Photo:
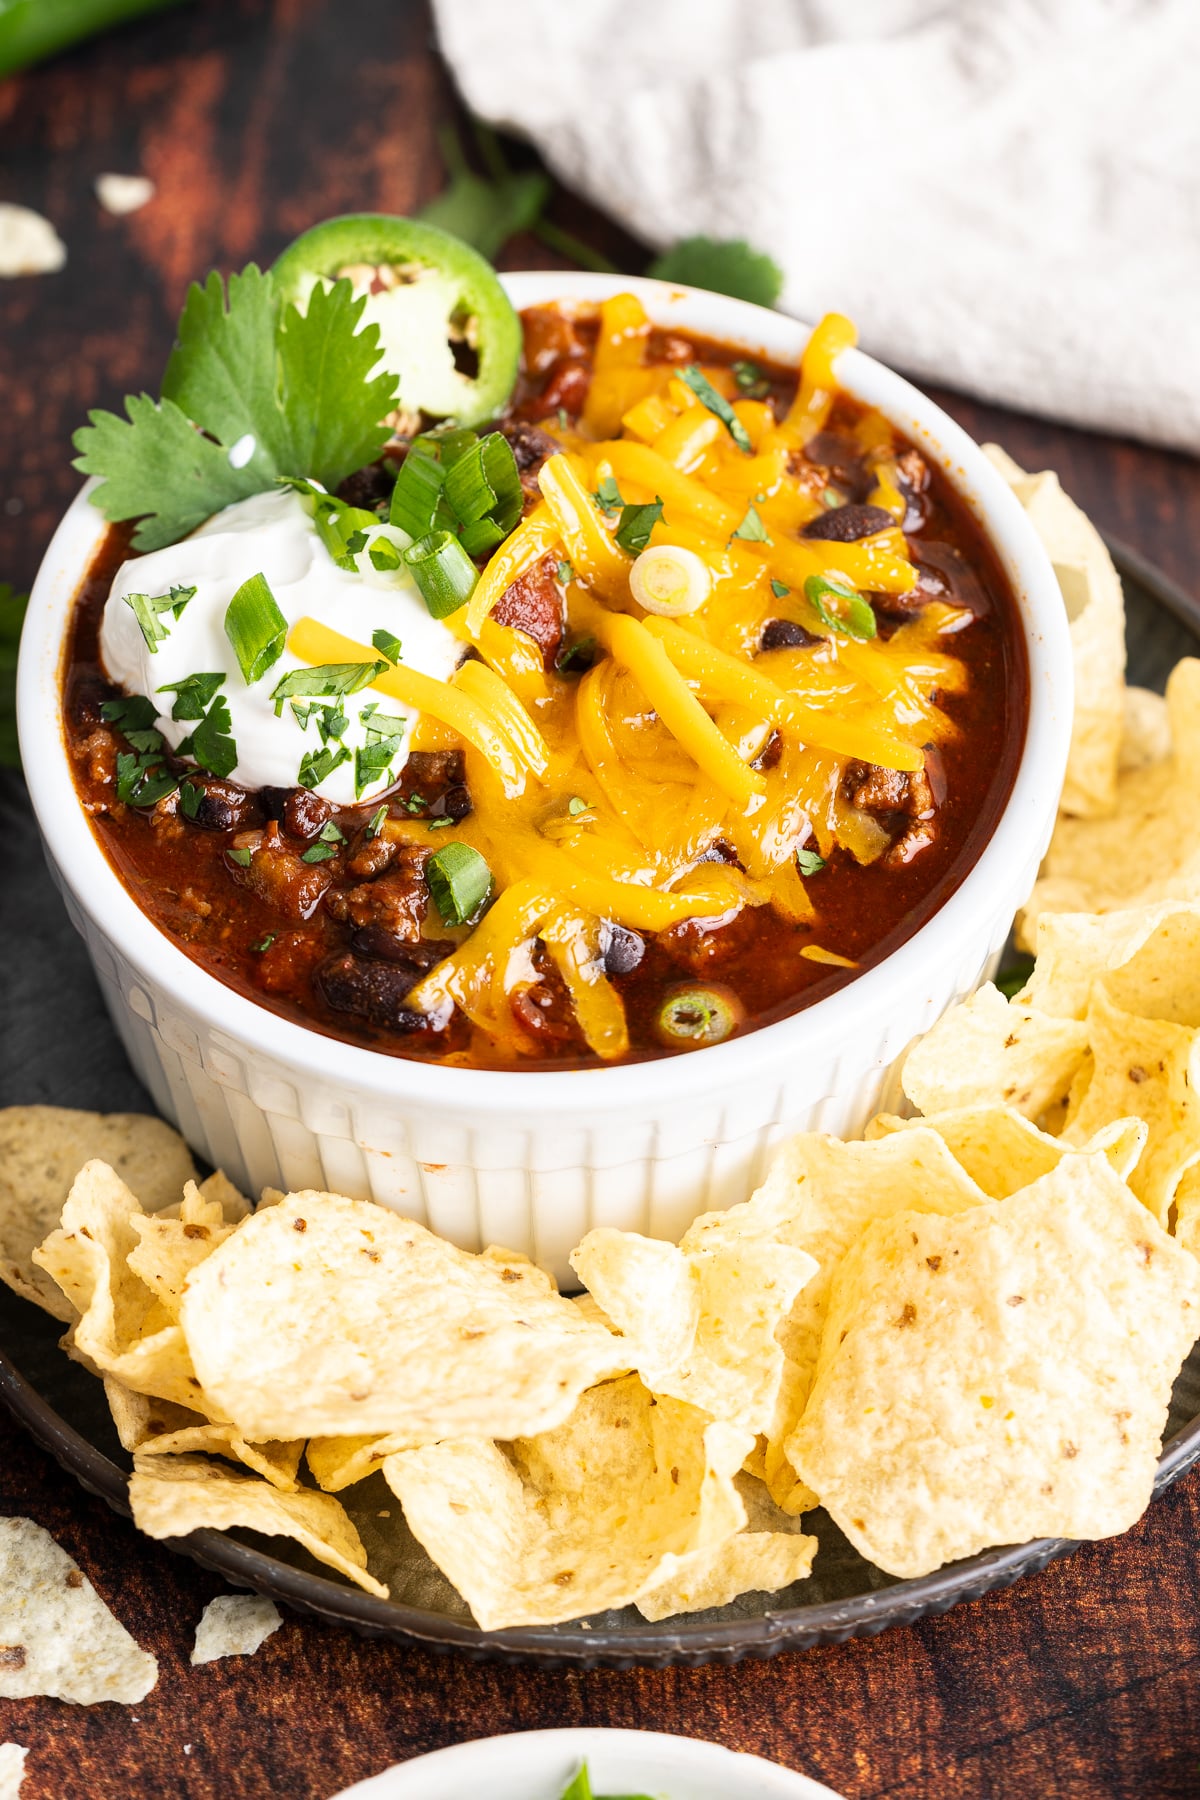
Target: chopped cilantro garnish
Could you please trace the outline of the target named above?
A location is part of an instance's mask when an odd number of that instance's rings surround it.
[[[456,822],[453,817],[447,815],[429,819],[427,827],[430,831],[450,828]]]
[[[342,739],[349,723],[348,716],[339,702],[336,706],[332,705],[324,706],[314,705],[311,710],[312,714],[316,721],[319,734],[324,744]]]
[[[195,587],[176,585],[167,594],[154,596],[143,593],[131,593],[123,597],[134,614],[146,643],[152,654],[169,635],[171,627],[164,622],[163,615],[169,612],[174,620],[178,620],[185,607],[197,591]]]
[[[623,508],[624,502],[615,478],[611,475],[605,475],[598,483],[594,496],[597,505],[602,511],[613,512]]]
[[[343,745],[339,745],[336,750],[327,745],[319,751],[306,753],[301,762],[297,777],[298,785],[310,790],[314,789],[339,767],[351,759],[351,752]]]
[[[89,425],[76,432],[77,469],[103,478],[92,499],[107,519],[139,519],[133,545],[144,552],[170,544],[231,503],[271,488],[279,478],[304,473],[330,488],[376,457],[389,436],[383,421],[396,398],[394,376],[373,373],[380,356],[377,326],[358,331],[366,296],[355,299],[349,280],[314,286],[304,314],[282,304],[271,277],[251,265],[225,287],[217,273],[189,290],[159,403],[144,395],[125,399],[126,418],[94,410]],[[229,455],[248,438],[254,447],[246,461]]]
[[[399,664],[402,649],[401,640],[393,634],[383,629],[379,629],[372,633],[372,644],[391,664]]]
[[[801,875],[807,877],[813,876],[826,867],[826,860],[816,851],[805,848],[801,848],[796,851],[796,861]]]
[[[556,413],[556,419],[560,430],[565,430],[569,428],[571,423],[571,417],[565,406],[558,406]]]
[[[165,752],[164,740],[154,725],[158,715],[154,702],[142,695],[120,696],[102,703],[101,716],[107,722],[114,724],[135,750],[142,753],[156,752],[161,757]]]
[[[283,702],[299,697],[340,698],[352,695],[362,690],[387,668],[387,661],[318,665],[292,670],[277,683],[271,694],[277,717],[282,711]]]
[[[162,751],[145,754],[121,753],[117,759],[117,796],[119,801],[138,807],[152,807],[172,793],[178,785],[178,778],[164,768]]]
[[[616,543],[630,555],[637,556],[647,547],[654,526],[661,520],[663,512],[663,500],[657,496],[652,503],[624,505],[615,534]]]
[[[734,538],[770,544],[771,540],[755,507],[750,505],[737,529],[732,534]]]
[[[731,368],[740,393],[748,398],[759,399],[765,398],[769,392],[769,384],[758,365],[749,360],[739,359],[732,363]]]
[[[568,674],[577,669],[583,669],[591,666],[597,645],[597,641],[594,636],[583,636],[564,646],[559,652],[555,660],[556,671],[562,674]]]
[[[248,846],[229,848],[226,853],[229,859],[239,867],[248,867],[252,859],[252,849]]]
[[[840,493],[828,485],[823,491],[823,501],[827,508],[836,508],[842,504],[842,497]]]
[[[786,584],[776,578],[772,578],[770,584],[772,593],[776,599],[781,599],[787,596],[791,590]]]
[[[697,399],[725,425],[737,447],[747,454],[751,454],[753,449],[750,437],[731,406],[704,375],[697,364],[689,364],[680,371],[680,380],[696,394]]]
[[[328,860],[337,854],[336,844],[319,841],[312,845],[301,854],[301,860],[309,864],[317,864]]]
[[[378,807],[364,829],[364,838],[368,841],[375,839],[379,834],[388,815],[388,806],[386,802]]]
[[[178,721],[201,719],[214,696],[225,680],[225,674],[220,672],[191,674],[176,682],[164,684],[156,689],[156,693],[174,693],[176,697],[171,709],[171,717]]]
[[[224,696],[217,695],[191,734],[179,744],[177,754],[192,756],[199,765],[220,779],[228,778],[239,760],[237,746],[232,734],[232,724],[228,703]]]
[[[560,585],[566,586],[575,580],[575,574],[572,564],[566,560],[560,560],[556,567],[556,579]]]
[[[413,814],[421,812],[427,804],[423,796],[413,792],[404,803],[407,811]]]
[[[252,953],[259,954],[263,953],[275,942],[277,933],[267,933],[264,937],[250,946]]]
[[[345,842],[344,834],[332,819],[324,824],[318,835],[320,841],[332,844],[337,844]]]

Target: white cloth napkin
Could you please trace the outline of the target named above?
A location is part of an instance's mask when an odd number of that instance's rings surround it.
[[[441,42],[467,102],[479,116],[532,138],[559,177],[659,248],[694,234],[744,238],[773,255],[787,273],[781,306],[809,320],[832,308],[855,318],[865,348],[908,371],[1029,411],[1200,451],[1200,0],[505,0],[434,0]]]

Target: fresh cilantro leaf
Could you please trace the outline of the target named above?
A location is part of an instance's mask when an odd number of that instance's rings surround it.
[[[228,703],[224,696],[218,695],[213,700],[206,713],[190,735],[178,748],[178,754],[191,754],[201,767],[220,779],[226,779],[236,766],[238,759],[237,745],[232,735],[232,723]]]
[[[572,564],[566,560],[561,560],[557,563],[556,572],[556,578],[559,584],[565,587],[571,584],[575,578],[574,570]]]
[[[258,954],[265,953],[275,941],[277,933],[267,933],[263,938],[250,946],[252,952]]]
[[[364,838],[368,841],[372,840],[378,836],[388,815],[388,806],[386,802],[378,807],[364,829]]]
[[[355,793],[358,798],[381,778],[390,774],[390,767],[399,751],[399,739],[389,737],[370,740],[366,745],[355,750]]]
[[[155,726],[159,713],[153,701],[144,695],[117,696],[101,704],[101,717],[108,723],[114,724],[135,748],[144,752],[157,748],[161,751],[164,741]]]
[[[249,866],[252,859],[252,849],[247,846],[229,848],[226,853],[229,859],[237,865],[244,868]]]
[[[124,596],[125,602],[133,612],[148,648],[153,654],[170,633],[170,626],[165,623],[162,615],[169,612],[174,620],[178,621],[187,604],[197,594],[195,586],[173,585],[167,594],[153,596],[143,593],[130,593]]]
[[[127,420],[107,411],[91,411],[90,424],[76,431],[73,441],[80,453],[73,466],[86,474],[103,477],[91,500],[108,520],[139,519],[132,541],[136,549],[146,552],[177,542],[218,511],[263,489],[252,467],[232,468],[225,448],[195,430],[185,414],[170,399],[157,403],[144,394],[125,398]]]
[[[172,705],[171,717],[176,720],[190,720],[201,719],[217,691],[224,684],[225,676],[222,671],[189,675],[176,682],[164,684],[155,691],[159,693],[174,693],[176,697]]]
[[[706,378],[698,365],[690,364],[681,370],[679,378],[696,396],[703,405],[724,423],[735,443],[742,452],[748,455],[752,453],[752,442],[744,426],[729,403]]]
[[[631,556],[636,556],[646,549],[654,526],[661,520],[663,512],[663,501],[657,497],[652,503],[638,504],[627,504],[623,507],[615,534],[616,543]]]
[[[476,127],[480,148],[492,167],[493,180],[474,172],[468,164],[462,143],[452,126],[439,134],[439,144],[451,178],[447,190],[423,207],[416,217],[452,233],[475,247],[484,256],[492,260],[510,237],[535,225],[550,194],[551,181],[542,171],[508,172],[494,137],[483,127]]]
[[[117,799],[123,803],[140,807],[153,807],[160,800],[170,795],[178,785],[178,778],[164,768],[162,753],[158,751],[145,754],[121,753],[117,759]]]
[[[332,844],[318,841],[303,852],[301,856],[302,861],[309,864],[317,864],[328,860],[337,854],[336,846]]]
[[[325,745],[334,740],[341,741],[348,726],[348,716],[340,703],[336,705],[316,706],[312,709],[322,741]]]
[[[186,817],[193,821],[197,818],[200,806],[205,796],[205,789],[196,783],[184,780],[180,786],[180,806]]]
[[[15,705],[15,677],[18,644],[28,596],[16,593],[9,583],[0,583],[0,765],[17,767],[20,763],[16,728]]]
[[[283,701],[299,697],[338,698],[355,694],[370,684],[388,666],[384,660],[371,663],[358,663],[315,665],[291,671],[279,681],[270,696],[278,717],[281,713]]]
[[[817,851],[805,848],[801,848],[796,851],[796,860],[800,874],[805,877],[811,877],[826,867],[826,861]]]
[[[755,507],[750,505],[737,529],[732,534],[734,538],[755,542],[770,544],[771,540]]]
[[[705,236],[697,236],[683,240],[651,263],[646,272],[652,277],[721,293],[770,308],[776,306],[783,284],[783,272],[771,257],[754,249],[743,240],[717,241]]]
[[[291,306],[282,311],[271,278],[252,266],[229,281],[228,298],[218,275],[190,289],[159,404],[145,395],[126,398],[127,420],[108,412],[92,412],[89,425],[76,432],[77,468],[103,478],[92,499],[108,519],[139,519],[133,542],[142,551],[173,543],[225,506],[268,489],[282,476],[309,476],[330,488],[378,455],[389,433],[382,421],[395,400],[395,377],[372,373],[379,355],[377,326],[358,331],[366,296],[355,299],[348,279],[313,288],[304,316]]]
[[[781,599],[787,596],[790,592],[789,587],[784,583],[776,578],[772,578],[770,584],[772,593],[776,599]]]
[[[383,629],[378,629],[372,633],[372,646],[380,652],[388,661],[394,665],[399,663],[402,649],[401,640],[393,634]]]
[[[606,475],[599,482],[594,494],[594,498],[599,508],[606,512],[613,512],[623,507],[624,503],[615,478],[611,475]]]
[[[740,393],[749,399],[764,399],[769,392],[769,384],[758,365],[746,359],[738,359],[730,365]]]

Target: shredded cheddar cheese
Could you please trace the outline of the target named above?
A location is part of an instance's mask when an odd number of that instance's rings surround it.
[[[870,863],[891,841],[879,821],[847,799],[847,763],[916,775],[928,748],[954,732],[938,701],[964,684],[952,637],[964,614],[932,601],[886,637],[857,635],[805,593],[812,577],[862,596],[904,594],[918,582],[902,529],[905,513],[891,428],[876,414],[864,414],[859,439],[876,484],[870,500],[896,523],[851,543],[800,535],[827,505],[801,452],[827,422],[837,394],[836,359],[855,339],[850,322],[831,314],[811,336],[792,409],[778,420],[768,404],[740,396],[730,368],[706,365],[691,386],[671,364],[647,361],[650,325],[637,299],[625,294],[602,303],[590,392],[578,429],[543,422],[562,447],[539,470],[540,500],[492,557],[454,628],[475,653],[447,683],[391,666],[372,685],[421,712],[417,748],[462,747],[475,809],[454,831],[488,861],[497,893],[490,909],[413,991],[408,1002],[442,1022],[458,1006],[482,1037],[521,1051],[512,999],[535,982],[534,939],[554,965],[589,1050],[606,1060],[627,1054],[629,1040],[620,997],[603,970],[609,925],[658,934],[693,920],[728,920],[744,907],[770,905],[787,921],[820,923],[819,901],[797,867],[797,845],[815,842],[823,859],[837,849]],[[492,616],[502,595],[553,558],[570,641],[591,640],[595,663],[582,677],[546,669],[533,640]],[[629,581],[635,555],[620,538],[623,513],[658,501],[662,511],[636,547],[673,548],[702,563],[701,603],[670,618],[640,606]],[[308,663],[373,661],[371,649],[305,618],[292,629],[288,648]],[[389,818],[382,829],[398,841],[437,847],[439,835],[419,818]],[[772,618],[793,623],[801,648],[761,649],[763,627]],[[704,859],[720,839],[732,847],[740,866]],[[801,954],[837,966],[848,961],[811,943]],[[722,414],[696,397],[704,386],[726,403]]]

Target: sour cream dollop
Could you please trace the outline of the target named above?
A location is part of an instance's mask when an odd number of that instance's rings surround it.
[[[286,650],[259,681],[247,687],[224,627],[225,614],[236,589],[257,572],[264,576],[289,627],[307,615],[370,648],[375,631],[384,630],[401,641],[400,662],[436,679],[449,679],[463,647],[445,625],[431,616],[406,570],[355,573],[339,568],[320,539],[299,494],[283,491],[254,496],[222,511],[182,542],[122,564],[106,602],[100,636],[101,655],[109,678],[129,692],[148,696],[161,711],[157,727],[173,749],[195,728],[195,722],[170,718],[174,695],[158,690],[194,674],[223,672],[225,680],[218,693],[228,701],[238,760],[230,778],[247,787],[296,787],[302,759],[323,746],[314,720],[303,728],[287,702],[277,718],[270,695],[284,674],[306,666]],[[383,715],[405,717],[406,725],[393,767],[393,780],[402,767],[419,713],[369,687],[340,701],[348,721],[342,740],[350,751],[367,743],[362,711],[374,705]],[[169,635],[151,652],[127,597],[131,594],[166,595],[174,585],[197,589],[176,621],[168,610],[159,616]],[[384,774],[357,796],[352,756],[313,789],[334,804],[351,804],[389,785]]]

